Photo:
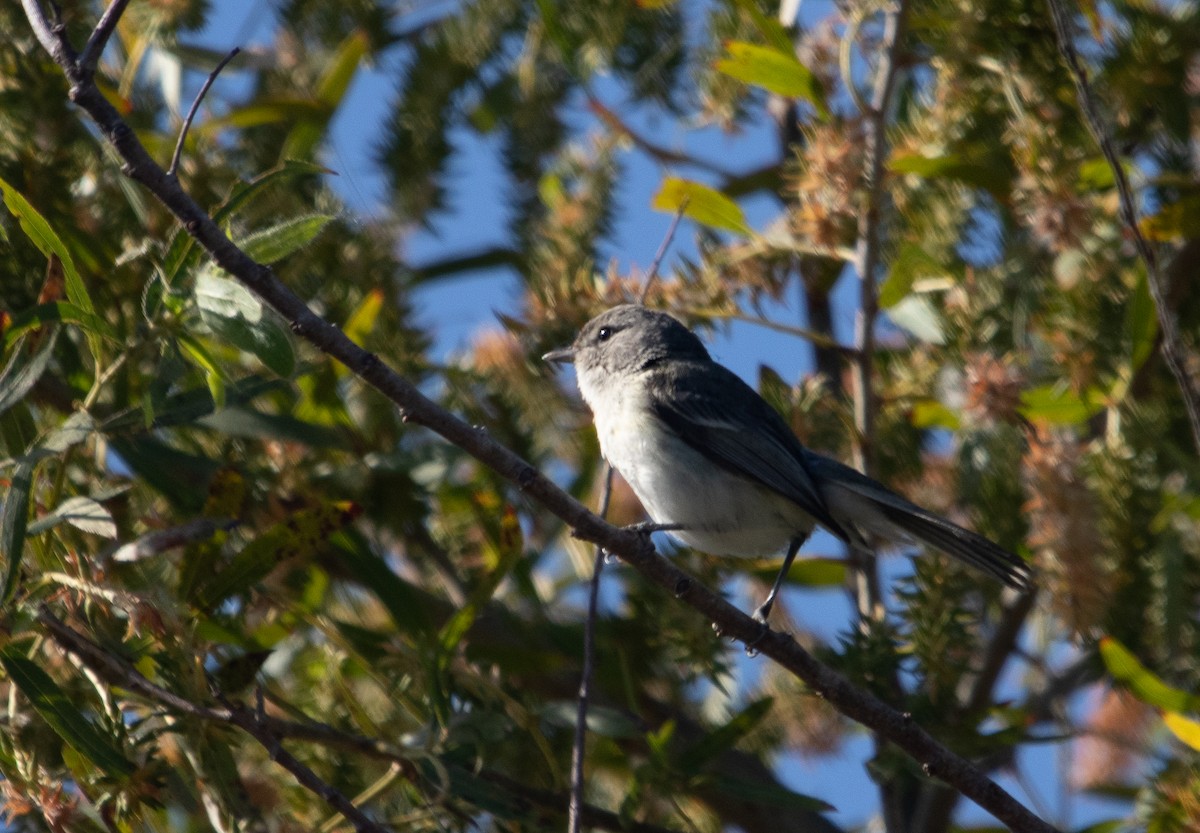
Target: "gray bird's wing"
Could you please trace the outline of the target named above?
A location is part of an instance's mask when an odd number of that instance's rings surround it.
[[[826,529],[847,541],[853,537],[830,513],[805,462],[805,449],[777,412],[737,376],[716,363],[672,362],[670,367],[654,367],[650,384],[651,406],[658,417],[690,446],[721,468],[762,485],[794,502]]]

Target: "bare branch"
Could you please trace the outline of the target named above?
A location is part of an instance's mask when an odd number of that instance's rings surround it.
[[[1118,195],[1121,218],[1146,268],[1148,286],[1156,311],[1161,333],[1160,350],[1179,388],[1190,425],[1196,450],[1200,454],[1200,392],[1187,370],[1174,315],[1161,285],[1156,253],[1141,231],[1138,220],[1138,213],[1130,184],[1115,149],[1106,124],[1099,111],[1086,71],[1075,48],[1073,21],[1060,0],[1047,0],[1054,26],[1058,48],[1069,70],[1076,88],[1078,104],[1085,120],[1112,172]]]
[[[534,467],[488,435],[441,408],[373,354],[357,346],[341,330],[318,315],[276,278],[271,269],[254,261],[222,232],[207,213],[151,158],[137,136],[90,80],[78,78],[76,67],[52,39],[48,48],[72,82],[71,99],[89,114],[123,162],[123,171],[153,193],[215,261],[287,320],[295,334],[342,364],[396,405],[404,419],[430,429],[486,465],[573,528],[578,538],[600,545],[716,624],[725,634],[744,642],[754,641],[758,651],[778,662],[842,712],[908,753],[921,764],[926,773],[951,784],[1018,833],[1050,833],[1053,829],[986,776],[977,766],[948,749],[904,715],[817,661],[788,635],[772,631],[764,634],[760,624],[656,553],[651,541],[645,535],[611,526],[579,503]],[[42,17],[35,0],[22,0],[31,17]]]
[[[644,304],[657,277],[663,259],[669,246],[675,235],[688,203],[687,197],[685,198],[674,215],[666,233],[654,257],[639,299],[639,303]]]
[[[582,670],[578,694],[577,713],[572,754],[571,775],[571,788],[568,818],[568,833],[580,833],[582,819],[584,776],[584,757],[586,746],[586,733],[591,681],[594,669],[595,649],[595,627],[598,614],[598,601],[600,582],[606,554],[602,546],[595,545],[593,568],[589,589],[587,616],[585,621]],[[603,487],[597,513],[600,518],[606,518],[611,496],[614,470],[610,464],[606,464]]]
[[[239,47],[234,47],[217,65],[210,73],[195,98],[187,114],[180,131],[169,168],[167,170],[167,175],[173,177],[177,176],[177,171],[187,135],[200,104],[222,69],[241,51]]]
[[[93,75],[107,43],[115,29],[130,0],[113,0],[103,14],[78,59],[78,65],[81,71],[89,77]]]

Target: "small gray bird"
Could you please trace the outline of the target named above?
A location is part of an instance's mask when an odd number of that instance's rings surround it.
[[[600,314],[585,325],[570,348],[545,353],[544,361],[575,363],[580,391],[593,413],[602,453],[631,486],[658,529],[667,529],[684,544],[713,555],[760,556],[787,549],[784,563],[771,591],[753,616],[764,624],[798,549],[818,524],[857,550],[869,552],[868,533],[893,542],[921,542],[943,551],[1019,590],[1030,586],[1030,569],[1022,559],[983,537],[919,507],[850,467],[806,449],[775,410],[735,374],[712,360],[699,338],[673,317],[638,305],[622,305]]]

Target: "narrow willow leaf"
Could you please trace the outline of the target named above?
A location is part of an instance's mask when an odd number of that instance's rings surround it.
[[[61,688],[39,666],[10,646],[0,653],[0,662],[11,681],[30,702],[34,709],[46,722],[71,748],[112,777],[129,778],[137,768],[121,751],[111,738],[104,733],[78,708]]]

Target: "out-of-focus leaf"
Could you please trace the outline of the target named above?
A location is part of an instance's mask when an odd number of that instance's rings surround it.
[[[111,514],[102,504],[86,496],[74,496],[65,501],[48,514],[29,526],[27,532],[31,535],[46,531],[64,522],[86,532],[110,539],[116,538],[117,530]]]
[[[1200,722],[1175,712],[1168,711],[1163,714],[1164,723],[1174,736],[1193,750],[1200,751]]]
[[[789,568],[787,582],[812,588],[844,587],[846,572],[844,560],[821,557],[797,558]],[[742,567],[765,581],[773,581],[777,575],[781,564],[781,558],[754,560]]]
[[[0,603],[6,603],[14,590],[19,576],[26,535],[30,497],[35,467],[30,463],[19,464],[13,471],[0,509],[0,557],[3,561],[4,578],[0,595]]]
[[[290,441],[300,443],[315,448],[349,448],[349,443],[345,433],[326,426],[312,424],[285,414],[275,414],[263,413],[246,408],[230,406],[227,401],[227,406],[222,410],[201,418],[199,423],[228,436]]]
[[[679,758],[678,765],[683,773],[691,775],[699,774],[706,765],[720,754],[732,748],[764,719],[769,712],[773,703],[773,698],[763,698],[752,703],[731,718],[722,726],[705,734],[703,738],[685,751]]]
[[[203,321],[217,336],[254,355],[268,367],[282,377],[289,377],[295,368],[295,356],[288,334],[257,297],[239,283],[206,271],[198,277],[195,289],[196,302]]]
[[[165,496],[181,511],[190,514],[200,510],[204,502],[208,483],[220,465],[214,461],[178,450],[149,434],[135,436],[110,436],[109,441],[110,448],[115,451],[123,465],[131,469],[149,485]]]
[[[119,342],[120,338],[108,323],[98,316],[83,309],[69,302],[58,301],[38,305],[21,311],[13,315],[10,324],[4,330],[4,351],[7,352],[19,338],[32,330],[55,323],[66,323],[78,326],[87,333],[94,334],[114,342]]]
[[[358,69],[370,49],[370,38],[366,32],[355,30],[343,40],[334,56],[328,63],[316,87],[316,100],[320,107],[319,115],[299,121],[286,138],[281,155],[282,158],[306,159],[311,157],[324,134],[331,116],[341,104]]]
[[[1021,395],[1022,405],[1020,412],[1026,418],[1032,421],[1039,421],[1054,425],[1070,425],[1082,423],[1103,409],[1104,403],[1099,392],[1089,391],[1085,397],[1065,387],[1054,385],[1047,385],[1023,391]]]
[[[892,322],[918,339],[925,342],[940,345],[946,342],[940,314],[927,298],[918,294],[908,294],[888,309],[888,316]]]
[[[1142,271],[1126,306],[1125,319],[1126,334],[1130,344],[1130,366],[1133,371],[1138,370],[1154,349],[1159,327],[1157,315],[1152,297],[1150,293],[1146,274]]]
[[[1200,697],[1170,686],[1140,663],[1126,647],[1113,637],[1108,636],[1101,639],[1099,647],[1102,660],[1110,674],[1115,680],[1127,686],[1138,699],[1152,706],[1172,712],[1200,711]]]
[[[59,686],[35,663],[25,657],[12,646],[0,652],[0,662],[12,683],[18,688],[45,722],[73,749],[111,777],[128,778],[136,771],[136,767],[122,752],[113,741],[86,717]]]
[[[363,588],[374,595],[389,613],[398,630],[404,633],[426,633],[433,627],[425,602],[411,586],[399,578],[371,548],[370,544],[352,528],[340,532],[333,537],[332,543],[337,549],[339,560],[359,582]]]
[[[58,333],[57,328],[51,327],[36,347],[32,356],[26,356],[20,347],[12,351],[8,362],[0,374],[0,415],[18,402],[22,401],[44,373],[52,357]]]
[[[743,800],[787,810],[810,812],[829,812],[836,811],[836,807],[821,799],[795,792],[783,786],[767,781],[752,781],[727,774],[717,774],[709,777],[710,781],[722,791]]]
[[[176,338],[181,352],[186,355],[202,370],[215,408],[220,409],[225,405],[225,392],[226,374],[216,359],[207,348],[198,340],[189,336],[185,333],[177,333]]]
[[[892,156],[887,166],[896,173],[915,175],[927,179],[946,179],[959,182],[1000,195],[1009,184],[1010,174],[1005,168],[970,153],[968,148],[934,157],[925,156],[915,153],[904,153]]]
[[[320,214],[312,214],[287,219],[273,226],[255,232],[237,241],[239,246],[251,257],[260,263],[268,264],[276,262],[302,248],[312,242],[329,222],[334,219],[332,215]]]
[[[636,722],[627,714],[619,710],[591,704],[588,709],[586,719],[588,731],[599,736],[620,739],[633,739],[641,736],[642,732]],[[540,711],[541,717],[554,725],[564,728],[574,727],[577,720],[578,701],[571,700],[547,703]]]
[[[828,118],[829,114],[823,89],[818,78],[798,60],[791,48],[781,49],[731,40],[725,44],[727,56],[716,61],[715,68],[726,75],[783,96],[802,100],[811,104],[821,118]]]
[[[764,14],[753,0],[735,0],[737,8],[744,14],[748,16],[761,37],[774,49],[785,54],[790,53],[794,50],[795,46],[792,39],[781,22]]]
[[[887,277],[879,289],[878,301],[881,308],[886,309],[893,307],[910,294],[915,282],[923,278],[945,275],[945,267],[928,253],[922,246],[912,243],[905,243],[892,261]]]
[[[200,582],[194,594],[193,603],[202,610],[211,610],[230,597],[249,590],[278,564],[287,559],[311,556],[319,545],[360,514],[360,507],[350,502],[334,502],[296,512],[249,543],[221,569],[207,579]]]
[[[732,200],[715,189],[697,182],[667,176],[650,204],[654,209],[670,213],[680,213],[704,225],[745,235],[752,234],[741,208]]]
[[[913,406],[910,421],[913,426],[920,429],[943,428],[950,430],[958,430],[961,426],[961,416],[941,402],[936,400],[919,400]]]
[[[1141,218],[1139,225],[1144,236],[1153,241],[1168,241],[1200,237],[1200,194],[1187,196],[1162,208],[1156,214]]]
[[[343,331],[347,337],[360,346],[364,344],[369,335],[373,332],[384,302],[384,295],[381,289],[374,289],[366,294],[362,300],[346,321],[343,327]]]

